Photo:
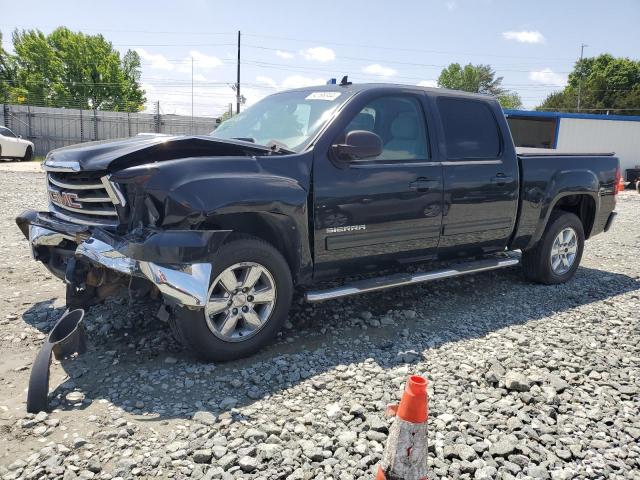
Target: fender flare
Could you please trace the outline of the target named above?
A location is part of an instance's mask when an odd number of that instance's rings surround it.
[[[540,214],[536,228],[529,243],[525,249],[532,248],[542,237],[547,225],[552,212],[560,200],[565,197],[573,195],[586,195],[593,199],[595,205],[594,214],[596,216],[600,207],[599,186],[599,181],[595,173],[589,170],[582,170],[578,171],[561,171],[552,177],[548,184],[548,187],[543,197],[541,204]]]

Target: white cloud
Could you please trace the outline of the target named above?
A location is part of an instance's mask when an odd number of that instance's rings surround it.
[[[299,75],[291,75],[293,76],[286,77],[280,85],[281,89],[288,89],[306,87],[320,85],[324,85],[326,82],[326,80],[322,78],[311,78]]]
[[[545,39],[542,33],[538,31],[528,31],[524,30],[522,31],[509,31],[503,32],[503,37],[508,40],[514,40],[518,42],[525,43],[544,43]]]
[[[430,87],[434,88],[437,87],[437,81],[435,80],[422,80],[424,81],[420,81],[417,85],[419,86],[426,87]]]
[[[214,56],[210,56],[195,50],[189,51],[189,56],[178,62],[171,62],[163,54],[154,54],[142,48],[137,48],[136,50],[148,68],[152,69],[172,71],[173,70],[184,73],[190,73],[192,68],[191,59],[193,58],[195,69],[204,70],[209,70],[223,65],[222,59]]]
[[[389,67],[385,67],[379,64],[373,64],[363,68],[363,72],[370,74],[379,76],[384,77],[389,77],[397,74],[397,71]]]
[[[203,82],[207,81],[206,77],[204,75],[196,73],[193,77],[194,80],[199,82]]]
[[[565,86],[567,83],[567,76],[553,72],[553,70],[549,68],[542,69],[544,70],[533,71],[529,72],[529,79],[533,81],[538,83],[551,85],[556,86]]]
[[[279,57],[285,59],[290,59],[294,57],[294,55],[293,53],[288,51],[276,50],[275,54]]]
[[[147,63],[149,68],[153,69],[166,70],[173,70],[175,66],[162,54],[153,54],[149,52],[142,48],[137,48],[136,51],[140,56],[143,61]]]
[[[448,10],[450,11],[454,10],[457,6],[457,4],[455,0],[448,0],[445,4]]]
[[[256,82],[271,89],[282,90],[305,87],[320,85],[326,84],[326,80],[322,78],[312,78],[300,75],[294,75],[286,77],[279,83],[270,77],[260,75],[256,77]]]
[[[214,56],[210,56],[198,51],[193,50],[189,52],[190,56],[194,60],[195,64],[198,68],[205,69],[210,69],[218,67],[222,65],[223,63],[221,59]]]
[[[262,84],[271,88],[278,88],[277,82],[273,79],[270,77],[260,75],[256,77],[256,82],[260,84]]]
[[[308,60],[311,60],[321,62],[327,62],[331,61],[335,59],[335,53],[332,49],[324,47],[314,47],[306,49],[300,52],[302,56]]]

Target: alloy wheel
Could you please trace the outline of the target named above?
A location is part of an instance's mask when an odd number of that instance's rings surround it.
[[[267,322],[276,304],[277,296],[274,278],[267,268],[257,262],[241,262],[228,267],[216,277],[209,290],[209,299],[205,309],[205,317],[208,327],[212,333],[223,340],[233,342],[244,341],[256,334]]]
[[[552,271],[558,275],[563,275],[569,271],[573,265],[577,256],[578,244],[577,235],[574,229],[570,227],[567,227],[560,231],[554,240],[551,250],[551,255],[550,259]]]

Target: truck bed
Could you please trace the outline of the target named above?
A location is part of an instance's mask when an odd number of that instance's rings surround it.
[[[520,157],[543,157],[566,156],[586,156],[590,157],[595,156],[614,156],[615,152],[578,152],[565,150],[524,147],[516,147],[516,154]]]

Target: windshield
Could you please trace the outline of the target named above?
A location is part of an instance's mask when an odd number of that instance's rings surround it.
[[[347,96],[344,92],[324,90],[305,90],[284,92],[271,95],[258,102],[241,113],[225,121],[215,130],[210,135],[214,137],[224,139],[238,139],[253,142],[257,144],[264,145],[274,142],[278,143],[293,151],[301,151],[312,137],[324,126],[338,106],[343,103]]]

